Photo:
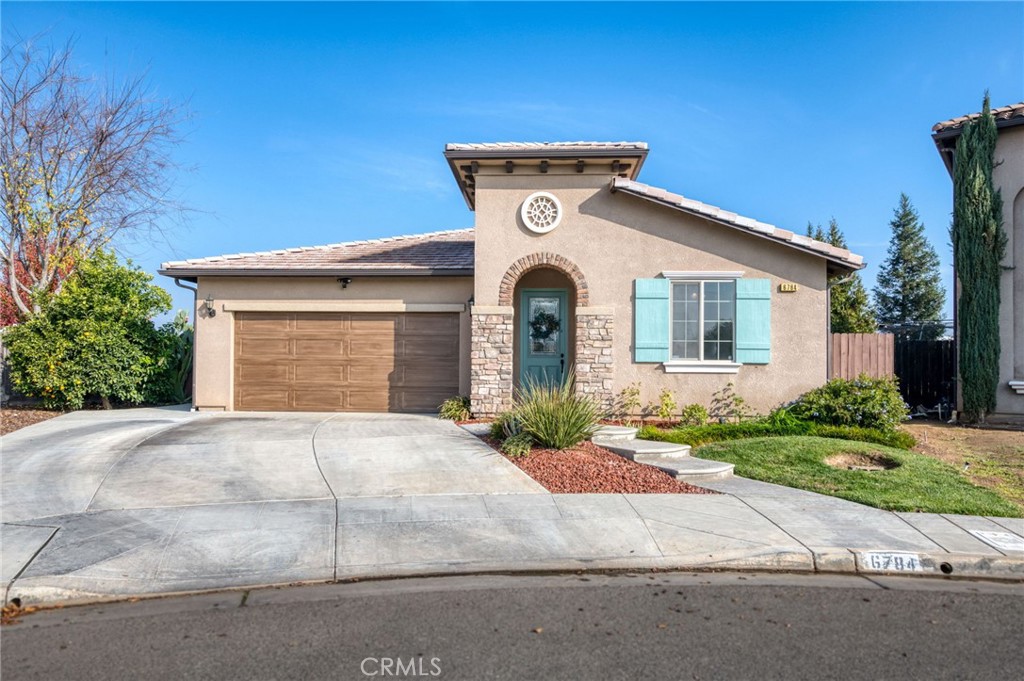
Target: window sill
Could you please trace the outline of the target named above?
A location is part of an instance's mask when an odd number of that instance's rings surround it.
[[[701,363],[697,362],[677,361],[663,362],[665,373],[722,374],[736,374],[742,365],[737,363],[718,362],[714,363],[710,362]]]

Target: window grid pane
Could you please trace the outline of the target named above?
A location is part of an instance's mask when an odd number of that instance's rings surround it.
[[[687,359],[701,361],[734,361],[735,281],[694,281],[690,282],[674,282],[672,288],[671,359]]]
[[[678,282],[673,284],[672,291],[673,296],[672,313],[672,332],[671,355],[672,359],[694,359],[699,360],[699,313],[700,309],[699,282]]]

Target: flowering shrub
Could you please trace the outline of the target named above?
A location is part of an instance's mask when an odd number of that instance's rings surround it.
[[[907,418],[908,410],[900,395],[896,379],[890,378],[872,378],[863,374],[854,380],[832,379],[824,385],[803,395],[788,410],[795,418],[826,425],[851,426],[884,430],[892,430]]]

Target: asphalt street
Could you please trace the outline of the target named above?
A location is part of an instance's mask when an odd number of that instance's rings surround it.
[[[1024,665],[1024,585],[898,577],[715,573],[576,574],[569,575],[444,577],[263,589],[74,607],[37,612],[2,630],[0,654],[4,681],[27,679],[367,679],[406,678],[471,679],[894,679],[1015,679]]]

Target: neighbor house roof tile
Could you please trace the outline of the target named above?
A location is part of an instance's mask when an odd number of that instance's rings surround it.
[[[1002,122],[1010,122],[1018,124],[1024,124],[1024,101],[990,110],[998,125]],[[934,134],[944,133],[961,129],[964,124],[981,116],[981,111],[957,117],[935,124],[932,129]]]

